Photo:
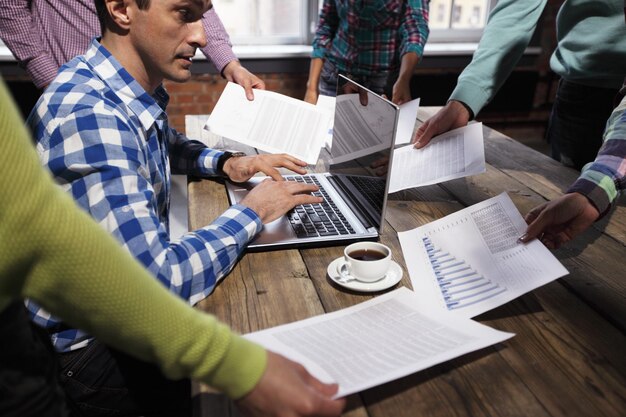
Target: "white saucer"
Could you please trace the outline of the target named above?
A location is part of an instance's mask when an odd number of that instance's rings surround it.
[[[345,282],[341,282],[341,277],[337,271],[337,267],[340,261],[344,259],[342,256],[329,263],[327,270],[327,274],[334,283],[354,291],[365,292],[378,292],[389,288],[397,284],[402,279],[403,273],[403,269],[392,259],[390,268],[385,277],[375,282],[368,283],[355,280]]]

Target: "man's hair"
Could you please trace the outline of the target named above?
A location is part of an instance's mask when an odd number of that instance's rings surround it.
[[[108,11],[105,6],[105,0],[95,0],[95,4],[98,18],[100,23],[101,29],[101,33],[104,33],[106,28],[107,19],[109,19],[109,15]],[[136,5],[137,4],[138,8],[143,10],[147,9],[150,5],[150,0],[135,0]]]

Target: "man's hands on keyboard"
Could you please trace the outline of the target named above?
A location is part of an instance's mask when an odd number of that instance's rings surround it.
[[[328,193],[321,185],[315,176],[292,176],[286,177],[287,180],[297,182],[303,184],[314,184],[319,187],[319,191],[314,192],[315,196],[323,197],[321,204],[304,204],[297,206],[293,210],[288,213],[288,217],[295,232],[298,237],[310,237],[353,234],[354,230],[335,204],[329,197]]]
[[[277,219],[295,207],[304,204],[318,204],[322,202],[324,198],[310,194],[319,190],[317,185],[288,181],[274,181],[270,179],[266,179],[256,186],[250,192],[240,203],[256,212],[265,224]]]

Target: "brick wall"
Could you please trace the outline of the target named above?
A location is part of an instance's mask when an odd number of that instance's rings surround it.
[[[220,75],[206,74],[193,75],[191,80],[185,83],[165,82],[165,86],[171,98],[168,107],[168,115],[171,126],[180,132],[184,132],[184,119],[186,114],[207,114],[212,111],[221,93],[226,85],[226,81]],[[265,83],[268,90],[277,92],[300,99],[304,97],[306,83],[308,74],[294,73],[268,73],[270,74],[257,74]]]

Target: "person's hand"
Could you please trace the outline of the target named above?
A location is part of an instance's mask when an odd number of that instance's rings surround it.
[[[309,374],[303,366],[272,352],[268,352],[268,363],[267,368],[261,379],[251,392],[235,403],[245,416],[252,417],[279,417],[316,416],[325,417],[340,416],[345,404],[345,399],[332,399],[338,388],[336,384],[324,384]]]
[[[470,118],[470,114],[463,104],[457,101],[451,100],[433,116],[421,125],[412,141],[415,148],[423,148],[430,142],[433,137],[459,127],[466,126]]]
[[[246,96],[249,101],[253,101],[254,97],[253,88],[264,90],[265,88],[265,83],[255,75],[251,73],[236,60],[234,60],[227,64],[223,71],[224,77],[229,81],[234,82],[242,86],[245,90]]]
[[[409,81],[402,80],[399,78],[394,84],[392,90],[392,102],[398,105],[404,104],[405,103],[411,101],[411,97],[410,86]]]
[[[597,220],[600,214],[593,204],[584,196],[578,193],[569,193],[549,202],[540,205],[532,210],[524,217],[529,226],[519,240],[524,243],[538,237],[550,249],[557,249],[583,232]]]
[[[311,104],[317,104],[319,93],[317,89],[313,88],[306,90],[304,98],[304,101]]]
[[[306,170],[302,168],[307,166],[306,162],[286,154],[265,154],[240,157],[233,157],[228,159],[223,166],[223,170],[230,180],[237,182],[243,182],[248,180],[257,173],[261,172],[270,177],[276,181],[282,181],[284,180],[280,173],[275,167],[281,167],[286,168],[299,174],[306,174]]]
[[[386,175],[388,171],[389,161],[389,156],[384,156],[382,157],[377,159],[372,162],[370,166],[373,170],[374,168],[374,173],[378,176],[382,176]]]
[[[314,196],[310,194],[320,189],[315,185],[289,181],[274,181],[268,178],[263,181],[256,186],[241,200],[241,204],[251,209],[257,213],[264,225],[280,217],[296,206],[304,204],[317,204],[323,202],[323,198]]]

